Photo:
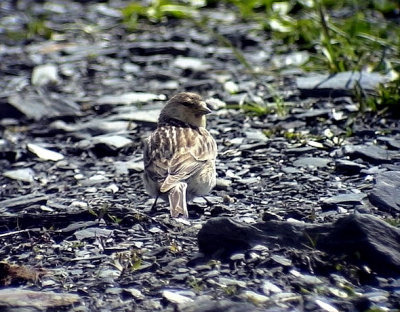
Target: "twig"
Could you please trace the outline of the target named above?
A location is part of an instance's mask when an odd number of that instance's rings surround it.
[[[22,230],[11,232],[0,234],[0,238],[4,238],[5,237],[14,235],[27,232],[32,231],[37,231],[40,229],[26,229]]]

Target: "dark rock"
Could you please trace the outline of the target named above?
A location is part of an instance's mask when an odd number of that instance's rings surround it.
[[[340,96],[351,95],[357,82],[364,91],[372,91],[376,89],[379,84],[388,81],[388,77],[382,75],[378,73],[358,72],[342,72],[335,74],[312,74],[307,77],[297,77],[296,82],[297,86],[303,96],[332,96],[336,97]]]
[[[245,250],[256,244],[255,242],[263,240],[263,232],[253,226],[242,224],[229,218],[217,217],[218,218],[210,219],[202,228],[198,234],[198,242],[200,251],[209,255],[216,253],[223,257],[228,256],[236,251]]]
[[[346,255],[352,261],[364,263],[376,271],[384,274],[393,275],[400,275],[400,230],[373,216],[356,214],[341,218],[335,223],[320,225],[274,221],[263,222],[252,225],[246,225],[227,218],[215,218],[208,221],[198,233],[198,242],[200,251],[209,256],[214,256],[225,258],[235,252],[246,250],[258,244],[264,244],[268,247],[272,247],[276,244],[287,247],[294,247],[302,249],[310,243],[312,247],[327,252],[332,255]]]
[[[361,158],[369,162],[376,164],[390,162],[392,158],[393,152],[384,149],[377,146],[371,145],[348,145],[343,147],[344,154],[349,156],[352,158]]]
[[[314,118],[324,116],[328,116],[331,110],[329,109],[311,109],[303,113],[295,115],[295,116],[297,119],[301,119]]]
[[[344,174],[351,175],[359,173],[362,169],[366,169],[367,167],[366,165],[360,164],[356,162],[348,160],[343,159],[339,159],[335,161],[336,170],[341,172]]]
[[[400,229],[392,226],[376,217],[369,215],[363,215],[355,214],[338,220],[324,241],[320,241],[322,249],[345,254],[356,257],[360,256],[360,260],[368,265],[375,271],[398,276],[400,273]]]
[[[252,305],[245,303],[235,302],[228,300],[213,300],[201,298],[189,304],[178,306],[178,311],[183,312],[233,312],[254,311],[261,311]]]
[[[0,98],[0,119],[4,118],[4,119],[8,118],[19,119],[25,115],[19,110],[7,101],[4,99]]]
[[[5,159],[11,162],[15,162],[16,158],[18,157],[18,153],[14,148],[12,143],[7,140],[3,139],[0,139],[0,159]],[[1,107],[0,109],[1,111]]]
[[[264,221],[281,220],[282,220],[282,217],[274,213],[269,211],[265,211],[262,216],[262,220]]]
[[[44,204],[48,201],[48,196],[43,194],[37,193],[39,194],[30,194],[17,197],[0,201],[0,211],[2,212],[6,211],[10,209],[15,210],[28,207],[32,205],[39,204]]]
[[[18,93],[13,95],[8,98],[8,105],[14,108],[26,117],[31,119],[38,120],[45,118],[68,116],[77,116],[81,115],[80,107],[74,102],[65,97],[55,93],[47,93],[38,95],[32,92],[26,92],[22,93]],[[1,113],[0,118],[17,118],[20,116],[6,116]],[[6,107],[4,111],[12,113],[12,110]]]
[[[129,43],[124,49],[128,49],[134,55],[143,55],[143,56],[164,54],[173,55],[181,55],[185,56],[188,55],[190,50],[188,44],[181,42],[160,42],[150,41],[146,42],[142,41],[142,42]],[[198,50],[204,50],[200,46]],[[193,48],[193,43],[190,48]]]
[[[302,128],[306,126],[306,122],[301,120],[297,120],[291,121],[286,120],[279,122],[277,125],[278,127],[286,130],[290,130],[295,129]],[[298,114],[296,117],[298,118]]]
[[[74,234],[76,238],[80,241],[84,239],[90,238],[103,237],[110,237],[114,231],[103,228],[88,228],[86,229],[80,230],[75,232]]]
[[[68,233],[79,232],[79,230],[89,228],[87,227],[99,225],[97,224],[100,222],[96,221],[78,221],[80,222],[75,222],[71,224],[70,224],[66,227],[59,230],[57,231],[63,233]]]
[[[392,212],[400,212],[400,171],[390,171],[381,173],[376,176],[376,183],[374,188],[369,195],[369,199],[372,204],[378,208],[385,211]]]
[[[288,148],[284,151],[289,154],[294,154],[296,155],[301,154],[305,154],[314,151],[316,148],[309,146],[302,146],[304,147],[300,147]]]
[[[381,142],[387,144],[387,146],[393,149],[400,149],[400,139],[391,138],[385,137],[380,137],[376,140],[379,142]]]

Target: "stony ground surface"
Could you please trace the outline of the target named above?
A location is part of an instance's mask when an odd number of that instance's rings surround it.
[[[398,311],[400,307],[400,257],[398,253],[400,202],[400,122],[388,115],[372,114],[356,115],[357,105],[351,98],[351,84],[344,84],[334,77],[321,90],[314,89],[322,77],[302,72],[292,60],[300,58],[296,51],[285,51],[279,42],[273,42],[255,25],[241,23],[230,10],[210,8],[203,11],[208,18],[207,29],[186,20],[167,20],[156,24],[138,23],[136,31],[129,32],[123,27],[120,8],[128,4],[124,1],[92,2],[59,1],[55,2],[2,1],[0,5],[0,67],[0,231],[0,307],[13,311],[22,306],[31,311],[128,311]],[[160,203],[157,214],[150,215],[152,200],[144,192],[141,180],[143,168],[141,142],[154,128],[160,108],[172,94],[183,90],[199,92],[215,108],[207,126],[218,143],[217,186],[208,197],[196,199],[190,206],[189,220],[171,219],[165,203]],[[39,22],[44,15],[52,32],[51,41],[35,33],[26,40],[17,40],[25,25]],[[223,35],[239,48],[256,74],[252,74],[230,47],[223,46],[215,34]],[[248,115],[236,107],[264,103],[271,112],[263,116]],[[346,228],[335,222],[359,214],[365,216]],[[366,88],[372,88],[385,77],[365,75]],[[356,241],[351,250],[328,247],[337,241],[340,246]],[[347,82],[361,79],[345,73]]]

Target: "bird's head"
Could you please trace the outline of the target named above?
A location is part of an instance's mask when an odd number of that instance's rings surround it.
[[[169,119],[176,119],[180,121],[184,122],[192,126],[199,127],[206,127],[206,115],[212,112],[207,106],[205,102],[199,94],[187,92],[183,92],[177,94],[170,99],[162,110],[160,114],[159,121],[165,121]]]

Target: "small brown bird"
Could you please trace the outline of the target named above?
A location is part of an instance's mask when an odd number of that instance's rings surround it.
[[[148,193],[156,199],[152,208],[153,210],[159,197],[169,201],[171,217],[178,217],[181,213],[184,217],[188,218],[187,202],[196,196],[206,195],[216,185],[216,175],[215,162],[217,154],[217,148],[215,140],[205,128],[206,124],[206,117],[211,111],[199,95],[194,93],[182,92],[172,97],[160,113],[156,130],[144,142],[144,184]]]

